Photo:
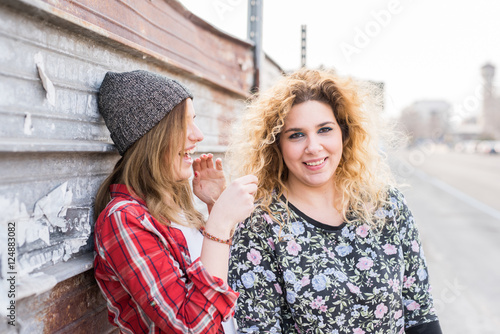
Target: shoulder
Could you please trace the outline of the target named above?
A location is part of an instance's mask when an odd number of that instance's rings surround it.
[[[403,235],[415,229],[416,229],[416,224],[415,219],[408,205],[404,195],[398,188],[392,188],[388,190],[387,204],[385,213],[389,212],[390,214],[387,216],[391,218],[392,223]]]
[[[125,216],[129,218],[134,218],[140,219],[144,217],[151,219],[152,217],[145,200],[140,197],[130,188],[123,184],[114,184],[110,186],[110,191],[111,199],[105,208],[102,213],[103,219],[113,219],[113,217]]]
[[[273,198],[273,200],[269,207],[269,213],[264,206],[259,203],[256,204],[256,208],[246,220],[238,225],[235,235],[239,238],[262,239],[266,239],[278,233],[286,212],[286,207],[279,199]]]
[[[407,208],[407,202],[404,195],[401,191],[401,190],[395,187],[390,187],[387,191],[386,200],[387,206],[391,209],[399,211],[404,210]]]
[[[104,211],[107,217],[116,213],[121,213],[131,215],[139,216],[143,215],[148,212],[149,212],[146,206],[140,203],[136,200],[132,198],[120,197],[115,197],[109,202]]]
[[[96,221],[95,229],[96,233],[102,233],[106,234],[110,231],[137,228],[157,231],[159,223],[151,215],[146,205],[136,200],[132,197],[126,196],[116,196],[111,200]]]
[[[283,226],[284,222],[288,220],[290,212],[285,203],[280,199],[273,195],[272,201],[267,209],[261,205],[257,205],[256,208],[250,217],[252,227],[259,227],[259,225],[263,225],[268,228],[273,229],[273,228]]]

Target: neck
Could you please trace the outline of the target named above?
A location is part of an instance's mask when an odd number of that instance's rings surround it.
[[[302,204],[312,208],[319,208],[319,209],[331,206],[337,201],[337,192],[333,183],[329,186],[315,187],[308,187],[298,186],[292,183],[287,183],[286,186],[289,192],[284,195],[288,198],[288,200],[294,204]]]

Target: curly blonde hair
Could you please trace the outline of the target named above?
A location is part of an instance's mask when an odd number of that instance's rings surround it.
[[[237,123],[227,156],[231,170],[238,175],[253,174],[259,178],[256,200],[259,206],[271,215],[270,205],[274,196],[280,197],[287,192],[286,181],[288,177],[288,169],[284,163],[279,144],[280,134],[290,109],[295,105],[308,101],[318,101],[328,104],[334,112],[337,121],[342,131],[343,151],[335,176],[335,187],[340,195],[340,205],[336,208],[342,213],[345,220],[350,222],[350,217],[364,220],[372,225],[379,225],[373,212],[387,201],[387,191],[394,183],[393,177],[380,149],[376,118],[382,105],[380,90],[373,83],[359,82],[349,78],[341,77],[332,71],[301,69],[284,77],[271,88],[250,100],[244,113]]]

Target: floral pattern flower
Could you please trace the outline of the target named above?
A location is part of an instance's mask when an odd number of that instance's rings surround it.
[[[271,207],[274,219],[259,209],[255,211],[235,233],[231,250],[229,282],[233,289],[240,293],[235,317],[240,331],[246,333],[346,333],[404,333],[404,328],[438,320],[433,307],[426,264],[415,222],[401,193],[395,189],[390,191],[388,205],[377,210],[376,215],[386,220],[383,227],[375,228],[362,221],[355,220],[337,227],[328,226],[312,219],[290,204],[287,208],[282,200],[275,198]],[[281,227],[277,220],[283,222]]]
[[[383,318],[385,314],[388,310],[388,307],[384,305],[386,304],[381,303],[379,304],[378,304],[376,308],[375,313],[374,313],[376,318]]]
[[[363,257],[359,259],[357,264],[356,267],[361,270],[366,270],[370,269],[373,265],[373,261],[371,258],[367,257]]]
[[[386,244],[383,246],[384,252],[384,253],[388,255],[392,255],[397,253],[397,250],[395,246],[391,244]]]
[[[363,238],[365,238],[368,234],[369,226],[365,224],[364,224],[360,226],[356,229],[356,234]]]
[[[247,259],[254,265],[256,266],[259,265],[262,258],[260,252],[252,248],[248,253],[247,255]]]
[[[294,256],[298,255],[298,253],[301,249],[300,243],[299,245],[295,240],[289,240],[287,244],[287,248],[286,248],[289,254]]]

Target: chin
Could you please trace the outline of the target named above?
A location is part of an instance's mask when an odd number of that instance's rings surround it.
[[[188,180],[193,175],[191,170],[187,171],[183,171],[179,173],[177,173],[176,178],[177,181],[181,181]]]

